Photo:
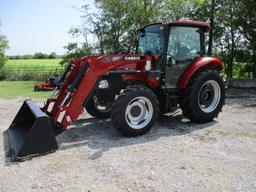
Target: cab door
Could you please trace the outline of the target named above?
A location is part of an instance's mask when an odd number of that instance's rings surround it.
[[[205,52],[204,47],[204,43],[202,43],[204,33],[200,29],[195,27],[177,26],[170,27],[170,29],[167,50],[166,66],[165,85],[166,88],[176,88],[179,79],[189,64],[197,57],[201,54]]]

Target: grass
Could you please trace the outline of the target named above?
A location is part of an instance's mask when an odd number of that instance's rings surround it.
[[[0,81],[0,98],[16,98],[20,96],[28,98],[42,99],[46,99],[50,94],[50,92],[34,92],[34,84],[38,82],[35,81]],[[3,69],[8,70],[16,70],[18,71],[19,69],[27,71],[32,70],[28,68],[36,69],[32,67],[34,67],[38,68],[57,67],[62,67],[59,63],[61,59],[20,59],[16,60],[8,60],[8,62],[4,65]],[[34,73],[38,74],[41,70],[35,70]],[[17,76],[19,74],[13,73],[14,76]]]
[[[37,82],[33,81],[0,81],[0,98],[5,98],[9,99],[16,98],[20,96],[28,98],[41,99],[45,99],[52,93],[50,92],[34,92],[34,84]]]
[[[59,63],[61,59],[24,59],[10,60],[10,58],[4,66],[5,69],[13,68],[18,69],[18,68],[35,67],[57,67],[62,66]]]

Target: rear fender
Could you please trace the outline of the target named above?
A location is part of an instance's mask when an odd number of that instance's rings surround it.
[[[179,90],[180,90],[184,89],[187,85],[192,76],[199,70],[204,68],[209,69],[214,69],[220,71],[224,69],[224,66],[222,62],[219,58],[211,57],[201,57],[190,64],[180,78],[178,85]]]

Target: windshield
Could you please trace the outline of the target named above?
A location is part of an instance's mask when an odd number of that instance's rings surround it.
[[[137,53],[140,54],[149,54],[153,55],[158,54],[159,50],[163,49],[162,48],[161,43],[162,45],[162,36],[160,28],[160,24],[156,24],[146,27],[140,31],[138,38],[138,44]]]

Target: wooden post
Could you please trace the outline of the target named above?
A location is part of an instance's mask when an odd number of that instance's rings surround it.
[[[209,40],[208,51],[208,55],[211,56],[212,54],[213,37],[214,22],[214,18],[215,0],[212,0],[211,7],[211,19],[210,17],[211,27],[209,33]]]

